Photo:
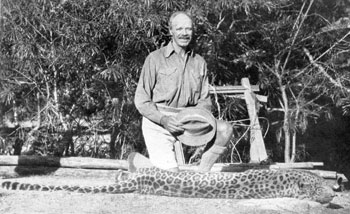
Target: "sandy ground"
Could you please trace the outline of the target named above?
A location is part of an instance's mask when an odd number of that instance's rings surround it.
[[[138,214],[151,213],[157,214],[168,213],[181,214],[230,213],[299,213],[316,213],[314,214],[342,213],[346,214],[350,213],[350,191],[344,192],[338,194],[328,206],[313,202],[302,200],[288,198],[272,199],[258,199],[240,200],[218,199],[198,199],[180,198],[160,196],[142,195],[132,193],[126,194],[87,194],[64,192],[13,191],[0,189],[0,214],[40,213],[51,214],[70,213],[74,214],[83,213],[134,213]],[[28,177],[15,180],[24,182],[46,184],[64,184],[99,185],[113,182],[113,179],[99,179],[91,180],[87,179],[63,178],[44,176],[39,177]]]

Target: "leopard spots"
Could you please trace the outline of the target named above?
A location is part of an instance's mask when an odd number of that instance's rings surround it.
[[[6,189],[23,190],[52,191],[57,191],[62,190],[83,193],[120,193],[135,192],[143,194],[150,194],[171,196],[186,197],[221,198],[243,199],[244,198],[268,198],[285,197],[304,198],[324,203],[329,202],[335,194],[325,183],[324,179],[310,172],[295,170],[250,170],[239,173],[232,173],[188,172],[184,171],[180,172],[171,172],[155,168],[138,169],[134,172],[120,175],[115,184],[98,187],[94,186],[89,187],[71,186],[49,186],[34,184],[25,184],[16,182],[6,181],[2,182],[1,186]]]
[[[172,183],[174,179],[173,177],[170,177],[166,178],[166,183],[168,184],[172,184]]]
[[[175,178],[174,183],[174,184],[178,184],[182,183],[182,180],[180,178]]]
[[[200,182],[199,187],[200,188],[204,188],[208,186],[208,182],[204,180]]]

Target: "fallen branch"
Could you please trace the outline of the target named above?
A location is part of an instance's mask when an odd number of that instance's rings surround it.
[[[46,175],[62,177],[88,178],[96,179],[97,178],[112,178],[116,176],[118,170],[90,169],[67,168],[57,167],[34,166],[0,166],[0,178],[14,178],[26,176],[41,175]]]
[[[71,168],[94,169],[116,169],[114,170],[121,169],[128,169],[128,165],[126,160],[104,159],[91,158],[83,157],[63,157],[65,158],[42,156],[28,156],[22,155],[24,156],[0,156],[0,166],[41,166],[52,167]]]
[[[270,165],[262,165],[258,163],[232,163],[228,164],[224,163],[218,163],[214,164],[211,170],[213,172],[241,172],[250,169],[312,169],[316,166],[323,166],[323,162],[300,162],[296,163],[274,163]],[[197,166],[189,165],[184,165],[179,167],[182,170],[197,170]]]
[[[335,172],[335,171],[318,170],[309,170],[309,171],[319,175],[320,176],[326,179],[336,179],[341,178],[343,179],[342,182],[348,182],[348,180],[345,176],[344,174]]]
[[[126,160],[102,159],[82,157],[65,157],[61,158],[57,157],[31,156],[0,156],[0,177],[5,178],[10,178],[34,175],[47,175],[60,176],[64,177],[69,176],[85,178],[109,178],[115,176],[115,175],[119,169],[128,170],[128,163]],[[316,166],[323,166],[323,162],[300,162],[296,163],[274,163],[270,165],[264,165],[252,163],[238,163],[236,164],[216,163],[211,170],[213,172],[242,172],[251,169],[305,169],[313,172],[327,179],[335,179],[341,177],[343,178],[343,182],[347,182],[348,180],[345,176],[334,171],[316,170],[312,169]],[[133,161],[137,168],[142,167],[148,167],[152,165],[147,164],[148,158],[141,156],[141,159],[136,159]],[[197,170],[198,166],[192,165],[185,165],[180,166],[180,170],[189,170],[193,171]]]

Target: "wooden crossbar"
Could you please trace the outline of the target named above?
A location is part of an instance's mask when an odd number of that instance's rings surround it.
[[[209,92],[211,94],[222,94],[226,95],[237,94],[242,94],[247,90],[248,90],[247,88],[241,85],[236,85],[234,86],[231,85],[227,86],[211,86]],[[259,86],[257,85],[251,85],[251,91],[255,92],[259,91]]]
[[[263,160],[267,158],[266,150],[264,144],[260,126],[257,115],[257,104],[258,106],[257,100],[259,101],[266,102],[267,98],[263,96],[259,96],[253,93],[259,91],[259,85],[250,85],[248,78],[242,78],[241,83],[243,85],[215,86],[210,86],[209,92],[211,95],[216,94],[221,94],[226,95],[230,97],[237,97],[237,96],[246,100],[247,107],[249,115],[251,122],[251,145],[250,154],[252,163],[258,163]],[[180,166],[185,164],[183,150],[181,142],[176,142],[174,146],[175,148],[175,153],[177,161]]]

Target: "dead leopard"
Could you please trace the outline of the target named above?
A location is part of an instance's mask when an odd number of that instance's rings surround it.
[[[322,203],[329,203],[335,195],[333,190],[328,186],[323,178],[311,172],[298,170],[250,170],[238,173],[206,172],[183,171],[177,172],[170,172],[153,167],[151,168],[142,168],[138,169],[134,172],[120,172],[115,184],[97,187],[97,186],[84,187],[78,186],[51,186],[35,184],[29,184],[7,181],[2,182],[1,187],[7,189],[20,190],[56,191],[61,190],[84,193],[124,193],[135,192],[143,194],[162,195],[168,196],[198,198],[226,198],[235,199],[264,198],[275,198],[288,197],[313,200]]]

